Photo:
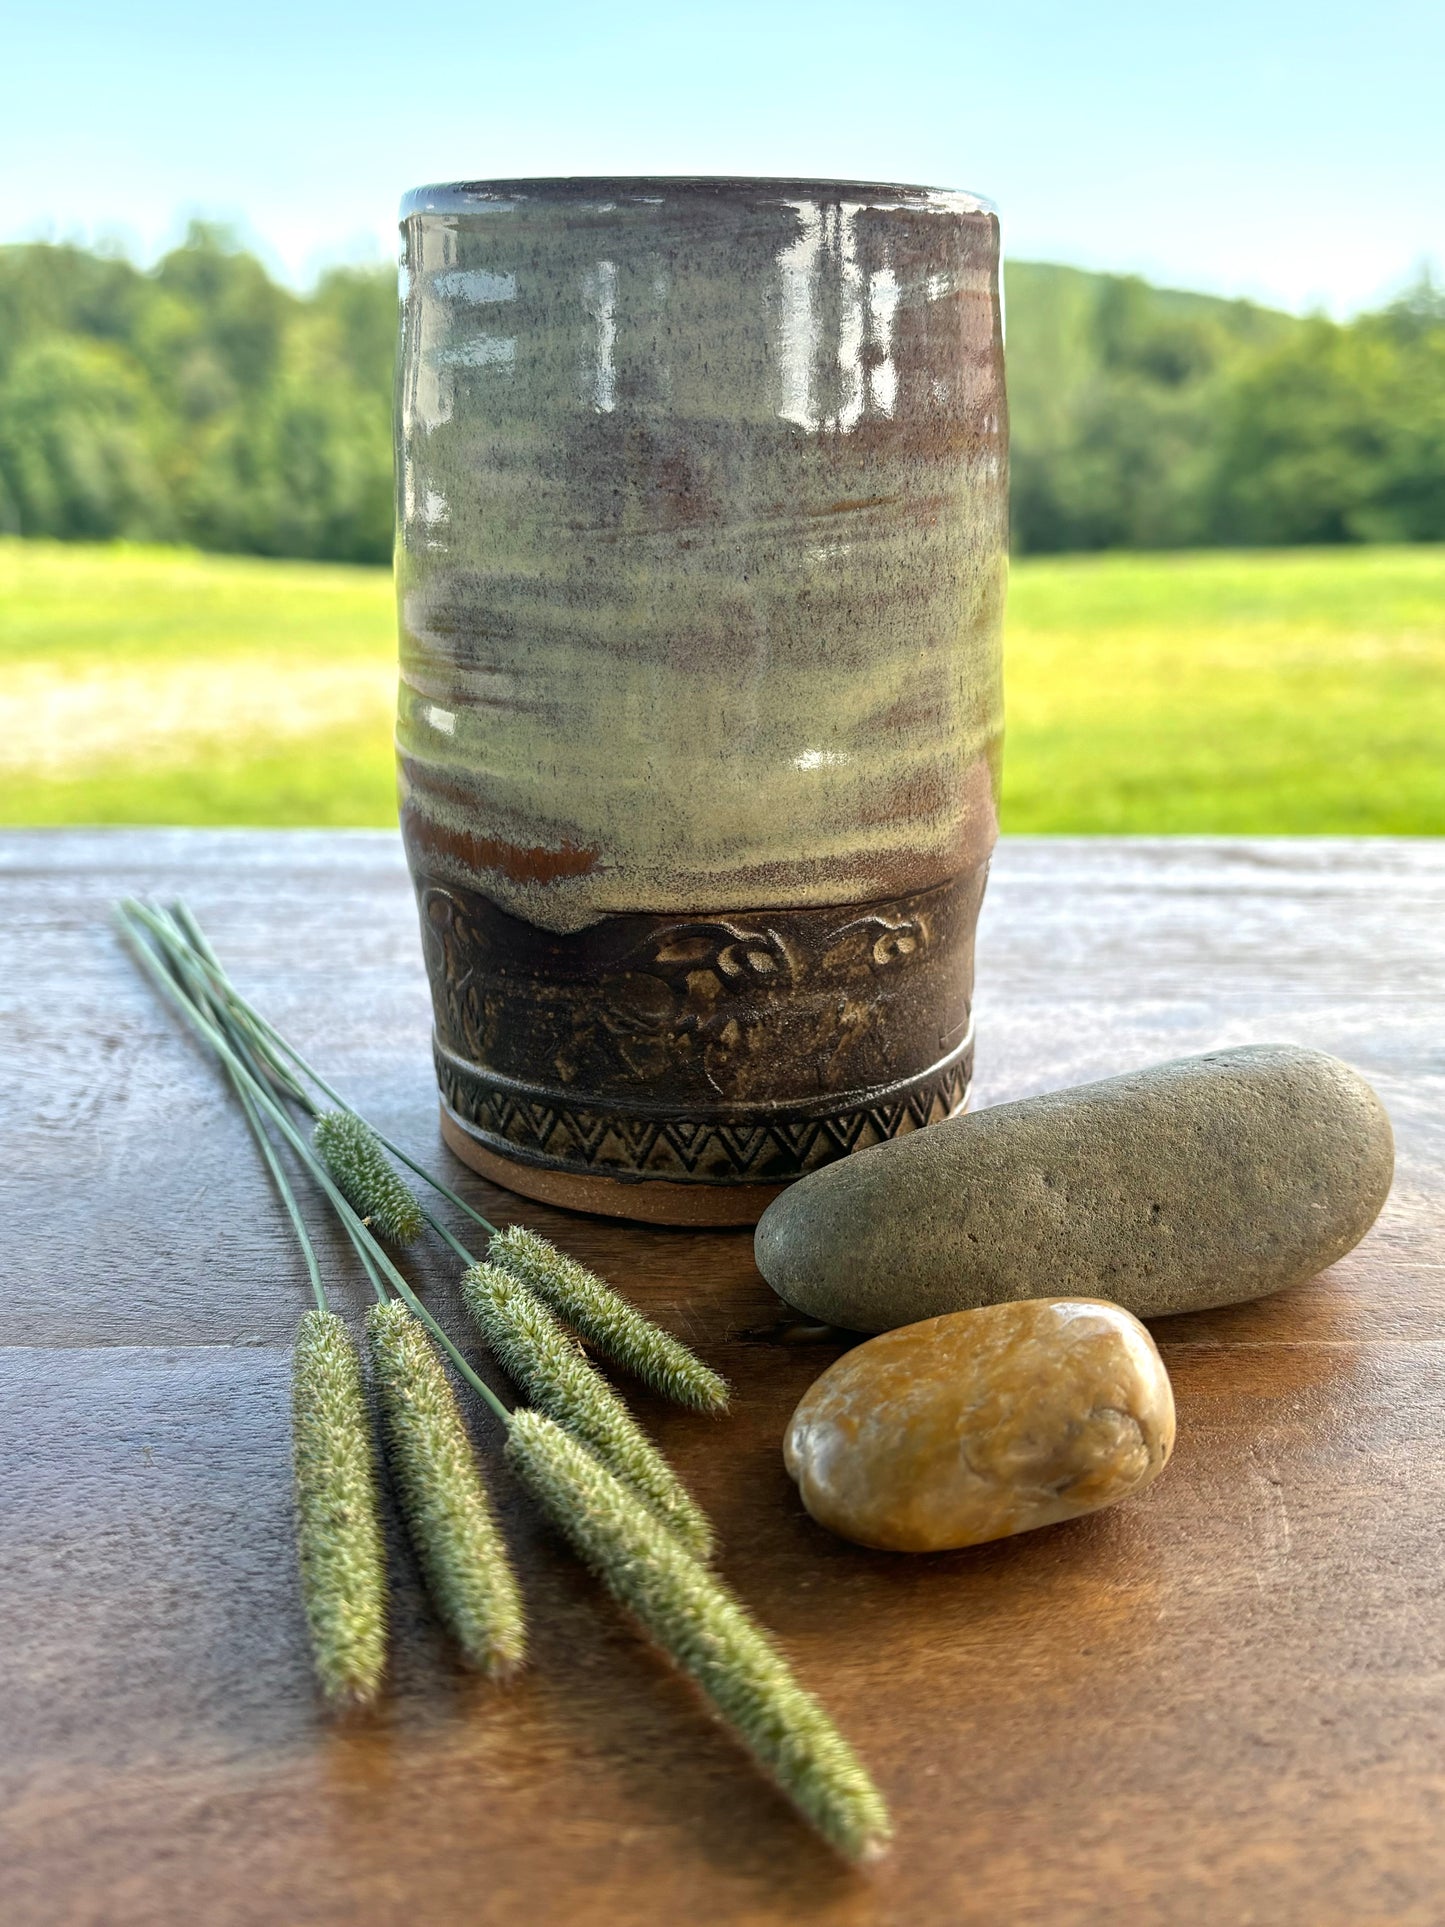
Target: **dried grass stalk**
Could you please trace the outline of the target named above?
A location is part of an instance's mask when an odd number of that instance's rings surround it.
[[[333,1702],[370,1702],[377,1694],[384,1666],[386,1647],[385,1550],[380,1524],[374,1449],[359,1354],[341,1318],[330,1312],[314,1308],[300,1319],[293,1354],[293,1436],[297,1533],[302,1590],[316,1672],[324,1695]]]
[[[669,1400],[704,1412],[719,1413],[726,1409],[730,1391],[725,1380],[705,1365],[691,1350],[640,1313],[593,1272],[537,1234],[515,1224],[495,1234],[488,1243],[488,1261],[514,1275],[603,1354]]]
[[[624,1481],[695,1557],[705,1559],[711,1554],[713,1537],[709,1520],[615,1392],[548,1311],[516,1276],[491,1264],[471,1266],[462,1279],[463,1298],[499,1362],[527,1401],[580,1438],[615,1475]]]
[[[525,1621],[520,1593],[451,1384],[422,1326],[399,1301],[374,1306],[367,1319],[368,1341],[389,1469],[417,1558],[436,1610],[470,1663],[489,1675],[502,1678],[521,1665],[525,1652]]]
[[[798,1683],[783,1657],[733,1598],[584,1446],[543,1415],[522,1409],[513,1415],[506,1453],[520,1477],[581,1558],[699,1686],[799,1810],[838,1851],[853,1860],[875,1859],[885,1851],[892,1829],[885,1804],[865,1769],[815,1698]]]
[[[370,1126],[350,1112],[335,1110],[321,1114],[313,1129],[313,1142],[331,1176],[351,1206],[373,1231],[393,1244],[406,1245],[420,1236],[424,1222],[421,1206],[411,1189],[394,1168]]]

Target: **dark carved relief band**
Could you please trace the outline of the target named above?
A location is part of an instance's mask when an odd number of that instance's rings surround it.
[[[506,1091],[437,1047],[436,1060],[441,1094],[454,1118],[489,1150],[533,1164],[591,1175],[717,1184],[783,1183],[847,1154],[941,1120],[961,1109],[967,1100],[973,1053],[971,1037],[954,1061],[859,1108],[852,1107],[821,1116],[736,1118],[625,1116]]]
[[[612,916],[571,935],[549,932],[510,916],[477,892],[419,873],[417,881],[424,944],[437,1016],[437,1054],[443,1097],[459,1122],[497,1153],[579,1172],[711,1183],[780,1182],[847,1152],[947,1116],[966,1099],[971,1057],[969,1026],[974,928],[985,875],[983,870],[887,903],[694,917]]]

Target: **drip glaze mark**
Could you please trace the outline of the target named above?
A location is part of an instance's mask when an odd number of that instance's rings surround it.
[[[463,864],[474,873],[497,872],[514,884],[547,884],[561,879],[591,875],[602,867],[601,851],[564,840],[557,849],[540,846],[524,847],[430,821],[420,822],[412,811],[403,813],[413,819],[410,827],[422,847]]]

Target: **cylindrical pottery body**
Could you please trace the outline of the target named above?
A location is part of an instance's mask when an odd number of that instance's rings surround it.
[[[949,1115],[968,1095],[974,929],[996,825],[1008,484],[995,214],[972,196],[905,187],[809,182],[624,180],[484,183],[416,191],[405,200],[398,422],[401,815],[434,997],[437,1062],[449,1143],[514,1189],[594,1209],[678,1222],[748,1222],[781,1185],[832,1158]]]

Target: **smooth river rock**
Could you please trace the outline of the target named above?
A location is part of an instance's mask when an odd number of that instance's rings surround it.
[[[1393,1139],[1385,1107],[1360,1074],[1330,1055],[1289,1046],[1255,1046],[1219,1051],[965,1115],[848,1157],[799,1181],[770,1205],[757,1226],[755,1251],[763,1276],[788,1303],[824,1322],[874,1333],[951,1311],[1060,1293],[1105,1297],[1146,1318],[1259,1298],[1315,1275],[1359,1243],[1385,1202],[1393,1172]]]
[[[839,1535],[872,1548],[919,1552],[970,1546],[1091,1512],[1139,1491],[1159,1475],[1172,1452],[1176,1420],[1170,1382],[1152,1338],[1132,1315],[1107,1301],[1060,1298],[1013,1302],[926,1320],[873,1338],[836,1362],[811,1387],[791,1417],[783,1457],[811,1516]]]

